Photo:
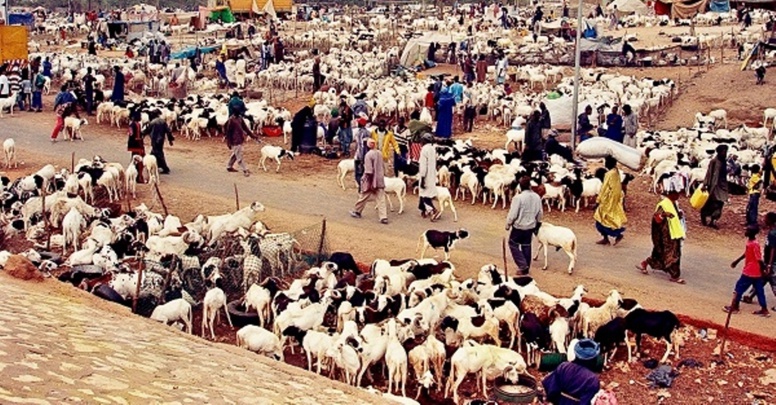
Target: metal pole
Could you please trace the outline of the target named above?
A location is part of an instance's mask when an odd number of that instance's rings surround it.
[[[573,95],[571,137],[570,145],[572,151],[575,150],[576,142],[577,124],[579,97],[580,66],[581,52],[580,46],[583,17],[583,4],[582,0],[579,0],[578,6],[577,27],[576,33],[575,54],[574,88]]]

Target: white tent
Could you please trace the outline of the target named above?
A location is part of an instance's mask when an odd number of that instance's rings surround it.
[[[647,15],[649,12],[649,8],[640,0],[615,0],[606,6],[607,10],[613,10],[613,8],[616,4],[618,12],[629,14],[630,13],[635,13],[641,15]]]
[[[273,18],[277,18],[277,14],[274,7],[274,3],[273,0],[268,0],[262,10],[263,13],[265,13]],[[256,1],[254,0],[253,7],[256,7]]]
[[[445,34],[429,32],[418,38],[413,38],[408,41],[401,55],[400,62],[402,66],[413,66],[423,62],[426,58],[428,49],[431,43],[436,43],[443,47],[452,42],[458,43],[466,37],[462,34]]]

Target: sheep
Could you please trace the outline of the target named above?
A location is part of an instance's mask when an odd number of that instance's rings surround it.
[[[648,311],[638,306],[628,313],[625,317],[625,328],[636,335],[636,353],[640,352],[641,334],[647,334],[661,340],[666,341],[666,351],[661,359],[660,363],[665,363],[673,347],[675,351],[675,358],[679,359],[679,347],[682,343],[680,337],[674,336],[681,324],[676,315],[669,311]],[[629,359],[630,361],[630,345],[628,342]]]
[[[547,349],[550,344],[552,339],[550,334],[545,325],[541,323],[539,318],[535,313],[527,312],[521,316],[520,325],[522,336],[526,343],[526,352],[528,363],[538,365],[539,363],[536,358],[536,352],[540,349]]]
[[[352,384],[355,385],[359,369],[361,366],[359,355],[355,349],[346,343],[340,341],[333,346],[329,347],[326,352],[327,357],[329,357],[333,359],[336,366],[344,370],[345,374],[345,381],[348,385]]]
[[[72,245],[74,252],[78,250],[78,240],[82,229],[86,227],[86,222],[82,214],[75,207],[71,207],[67,214],[65,216],[62,223],[64,240],[63,241],[63,251],[66,251],[68,243]]]
[[[404,201],[406,194],[406,184],[401,178],[393,177],[384,177],[385,185],[385,189],[386,199],[392,212],[394,211],[393,205],[389,196],[389,194],[395,194],[399,202],[399,209],[398,214],[402,214],[404,207]]]
[[[142,158],[142,162],[144,167],[148,172],[148,183],[150,184],[159,183],[159,169],[157,160],[155,156],[151,154],[147,154]]]
[[[355,171],[355,159],[345,159],[340,161],[337,167],[338,171],[337,180],[338,185],[342,187],[343,190],[346,190],[345,182],[345,178],[348,173]]]
[[[604,367],[609,363],[616,353],[618,344],[625,342],[628,346],[628,363],[632,360],[631,355],[630,346],[626,338],[625,319],[616,316],[615,318],[598,328],[595,334],[594,340],[600,344],[600,351],[604,358]]]
[[[408,355],[408,359],[409,363],[412,367],[415,374],[416,379],[420,379],[425,373],[429,371],[430,357],[426,346],[422,345],[418,345],[409,351]]]
[[[270,304],[272,299],[279,289],[276,279],[268,278],[260,284],[252,284],[245,296],[244,300],[245,310],[248,311],[253,308],[257,311],[259,319],[259,326],[263,327],[269,320],[270,312]]]
[[[293,326],[302,331],[314,329],[323,324],[324,318],[328,304],[318,302],[309,305],[303,308],[290,308],[278,314],[273,325],[275,334],[279,336],[289,336],[288,332],[289,328]],[[285,343],[285,337],[282,342]]]
[[[321,374],[321,364],[328,348],[333,347],[337,337],[315,330],[305,330],[292,326],[283,331],[283,336],[292,336],[303,348],[306,354],[308,367],[308,371],[312,371],[312,360],[315,356],[317,363],[316,373]]]
[[[584,312],[582,315],[582,319],[583,323],[582,328],[583,336],[587,338],[592,338],[599,327],[605,324],[615,317],[617,310],[621,304],[622,298],[617,290],[611,290],[604,304],[600,307],[592,307]]]
[[[18,162],[16,158],[15,143],[14,139],[8,137],[3,143],[3,148],[5,160],[5,167],[10,168],[12,164],[14,168],[18,168]]]
[[[178,298],[162,305],[155,307],[150,317],[150,319],[158,321],[166,324],[179,321],[183,322],[187,333],[192,333],[192,310],[191,305],[182,298]]]
[[[81,119],[73,117],[66,117],[64,120],[64,129],[65,139],[72,141],[77,138],[83,141],[84,139],[81,133],[81,126],[88,125],[88,121],[85,119]]]
[[[550,183],[544,183],[545,190],[545,194],[542,196],[542,200],[547,204],[548,212],[551,212],[551,201],[556,200],[558,201],[558,205],[562,213],[565,211],[566,199],[565,197],[566,193],[566,186],[562,184],[558,186],[556,186]]]
[[[449,328],[457,332],[461,335],[463,340],[471,338],[477,339],[489,336],[497,346],[501,346],[501,341],[499,337],[499,330],[500,324],[499,320],[492,315],[492,311],[488,305],[483,311],[484,321],[481,326],[474,326],[473,320],[469,317],[465,317],[458,319],[449,316],[442,320],[441,326],[442,330]]]
[[[248,229],[255,220],[255,216],[260,212],[265,212],[265,207],[260,203],[255,201],[249,206],[241,209],[231,214],[215,216],[210,216],[206,217],[206,222],[207,226],[203,229],[203,233],[206,234],[211,243],[215,241],[224,233],[234,232],[241,228]]]
[[[561,316],[555,311],[553,310],[550,316],[554,318],[550,323],[549,330],[553,346],[558,353],[565,354],[567,349],[566,342],[567,338],[569,335],[569,322],[565,317]]]
[[[772,126],[776,127],[776,108],[767,108],[764,110],[764,114],[763,127],[766,127],[769,120],[769,118],[772,122]]]
[[[449,260],[450,252],[454,247],[457,241],[467,239],[469,236],[469,232],[462,228],[453,232],[432,230],[428,230],[421,234],[416,247],[416,254],[422,248],[420,259],[423,259],[428,248],[431,248],[435,250],[443,249],[445,253],[445,261]]]
[[[284,361],[284,355],[279,338],[269,331],[261,327],[254,325],[246,325],[236,332],[236,340],[237,346],[267,356],[272,355],[275,360]]]
[[[727,115],[727,114],[726,110],[722,109],[718,109],[716,110],[712,110],[707,116],[713,118],[715,122],[718,121],[723,121],[724,128],[728,128]]]
[[[210,328],[211,338],[215,341],[214,326],[214,322],[218,314],[218,310],[223,308],[230,326],[233,326],[227,307],[227,299],[225,293],[221,288],[216,287],[207,291],[204,298],[203,303],[202,328],[202,336],[205,336],[206,325]]]
[[[468,341],[451,356],[450,374],[445,387],[445,393],[447,397],[452,389],[454,403],[460,403],[457,390],[468,373],[480,373],[481,378],[478,382],[478,386],[481,387],[483,396],[488,398],[486,380],[493,379],[500,374],[504,375],[506,371],[516,371],[518,375],[525,373],[527,366],[521,355],[514,351],[490,345],[480,345],[474,342]]]
[[[128,193],[132,193],[133,198],[136,198],[136,188],[138,172],[137,168],[137,164],[141,163],[143,158],[137,155],[132,157],[132,161],[127,168],[125,175],[125,191]]]
[[[8,97],[0,100],[0,118],[2,118],[4,113],[5,108],[10,110],[10,115],[13,116],[13,110],[16,105],[17,96],[17,92],[12,92]]]
[[[392,394],[394,382],[397,390],[399,389],[399,385],[401,382],[401,395],[406,397],[406,386],[408,362],[407,354],[404,348],[398,338],[397,331],[397,324],[395,319],[389,319],[387,326],[387,335],[388,339],[385,357],[385,362],[388,368],[388,383],[387,392]]]
[[[371,365],[375,364],[383,358],[387,349],[388,337],[383,333],[380,327],[373,324],[370,324],[363,327],[361,334],[361,338],[363,342],[360,354],[361,362],[361,368],[355,385],[360,387],[364,373],[368,373]],[[370,381],[373,381],[371,374],[369,374]]]
[[[547,258],[548,247],[553,246],[558,250],[562,248],[569,257],[570,261],[568,268],[568,274],[572,274],[577,258],[577,238],[573,231],[568,228],[554,225],[543,221],[537,234],[537,239],[540,245],[535,254],[533,260],[537,260],[539,255],[540,251],[544,250],[544,263],[543,270],[546,270],[548,265]]]
[[[261,148],[261,153],[260,166],[266,173],[267,169],[265,163],[267,159],[272,159],[276,161],[277,165],[276,172],[280,172],[279,171],[281,164],[281,158],[285,157],[291,160],[294,160],[294,152],[289,151],[281,147],[270,145],[266,145]]]
[[[457,212],[454,206],[452,196],[448,188],[439,186],[437,186],[437,195],[435,198],[439,204],[439,218],[444,211],[445,206],[449,206],[454,215],[454,222],[458,222]]]

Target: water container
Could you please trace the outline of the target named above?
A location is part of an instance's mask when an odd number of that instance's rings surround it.
[[[317,124],[316,120],[312,119],[307,121],[304,125],[303,130],[302,137],[299,148],[300,153],[311,153],[316,146],[317,142]]]

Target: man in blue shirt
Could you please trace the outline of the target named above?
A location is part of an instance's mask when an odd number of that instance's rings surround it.
[[[455,100],[456,104],[461,104],[463,100],[464,87],[459,81],[459,76],[454,76],[453,83],[450,87],[450,91],[453,96]]]

